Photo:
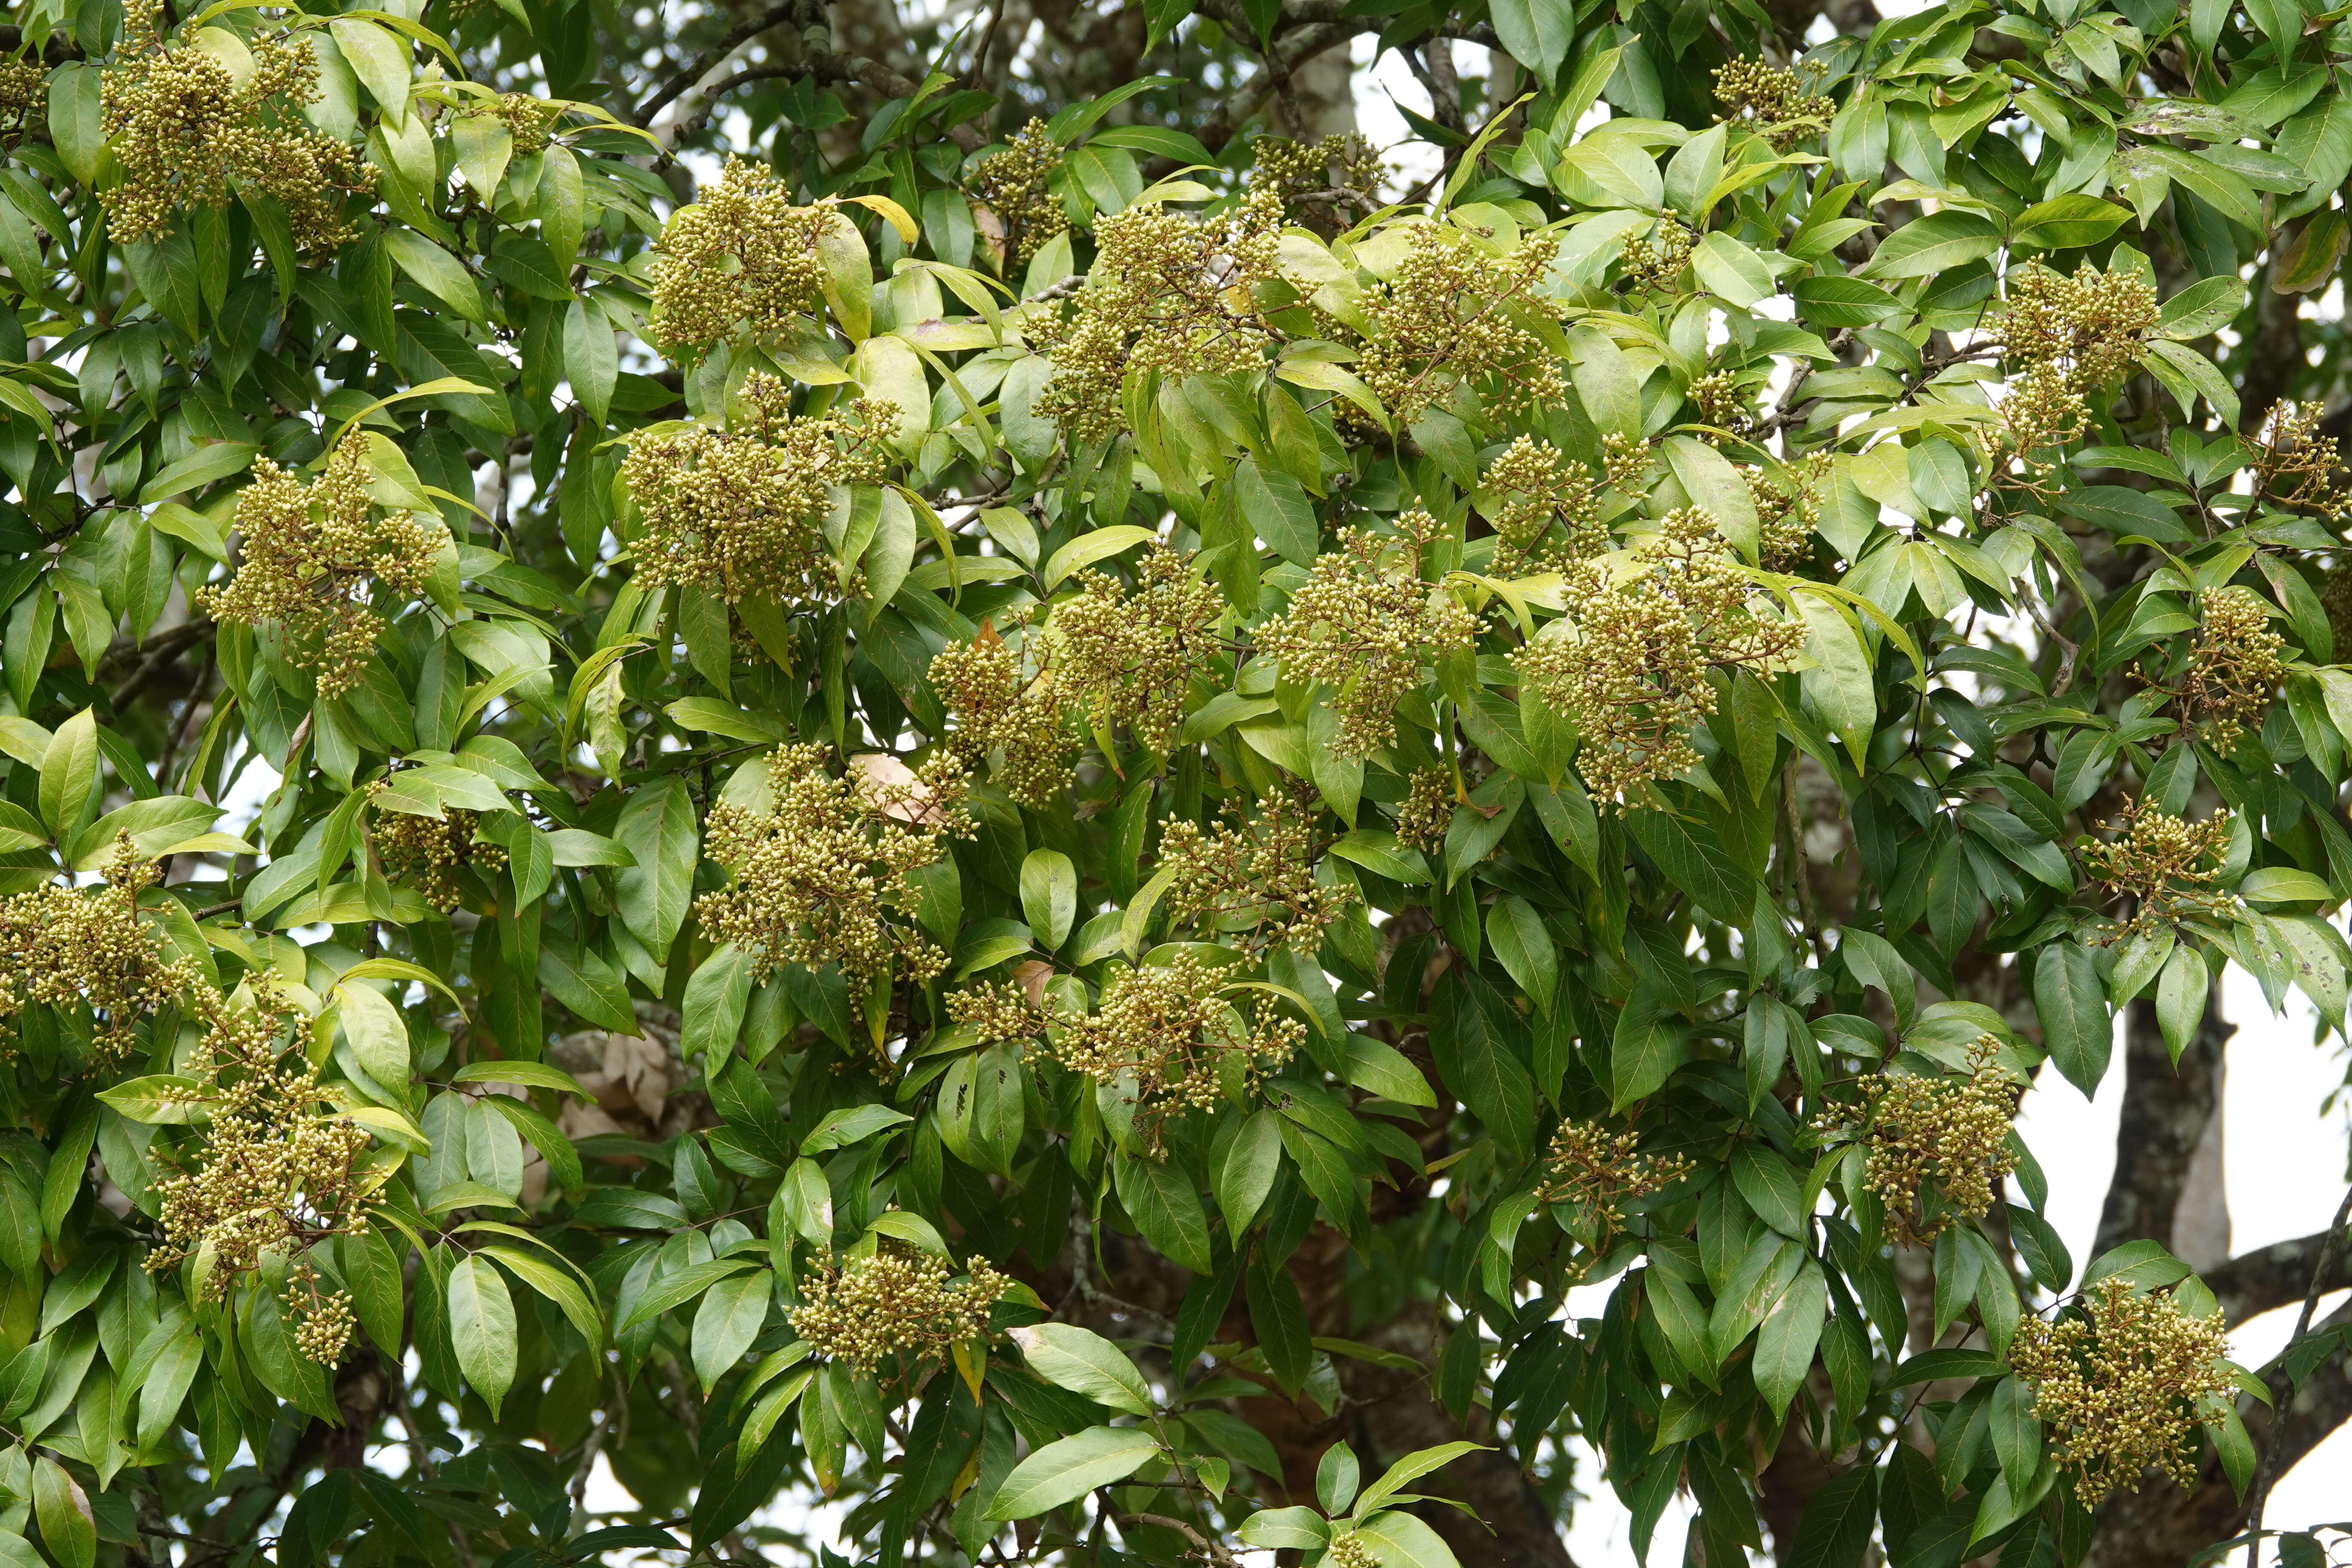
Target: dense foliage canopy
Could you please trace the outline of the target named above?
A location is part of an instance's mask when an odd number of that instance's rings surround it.
[[[543,1565],[640,1555],[814,1561],[781,1494],[838,1498],[865,1562],[1556,1563],[1572,1487],[1614,1489],[1650,1554],[1825,1566],[2173,1563],[2259,1524],[2263,1487],[2351,1412],[2333,1237],[2198,1276],[2169,1249],[2219,1045],[2215,977],[2231,963],[2346,1026],[2352,694],[2330,324],[2299,315],[2347,249],[2352,21],[2294,0],[1962,0],[1897,20],[1734,3],[1221,4],[940,17],[873,42],[816,1],[672,20],[569,0],[310,8],[25,0],[0,69],[0,1555],[11,1563]],[[2021,1096],[2091,1094],[2109,1073],[2120,1008],[2141,1132],[2179,1156],[2074,1260],[2013,1119]],[[1319,135],[1294,79],[1363,33],[1432,84],[1436,173],[1411,184],[1359,138]],[[2301,1300],[2305,1321],[2277,1367],[2231,1366],[2227,1325]],[[1687,1542],[1652,1539],[1678,1491],[1697,1506]],[[592,1511],[600,1463],[639,1506]],[[1495,50],[1486,78],[1457,73],[1452,39]],[[2318,1536],[2254,1549],[2318,1563]]]

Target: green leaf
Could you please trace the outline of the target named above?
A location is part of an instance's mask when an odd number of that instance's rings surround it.
[[[772,1300],[771,1275],[763,1270],[723,1279],[709,1287],[697,1312],[691,1333],[691,1358],[706,1398],[721,1375],[740,1363],[764,1324]]]
[[[56,1460],[43,1454],[35,1460],[32,1476],[33,1512],[40,1527],[43,1542],[61,1568],[94,1568],[98,1542],[95,1521],[89,1500],[79,1482]]]
[[[909,1123],[914,1118],[887,1105],[866,1104],[834,1110],[825,1113],[803,1141],[800,1152],[806,1157],[855,1144],[891,1128]]]
[[[483,1398],[495,1416],[517,1374],[519,1339],[511,1298],[503,1277],[490,1261],[478,1255],[466,1258],[452,1267],[447,1287],[448,1332],[459,1366],[470,1386]]]
[[[1094,1489],[1125,1479],[1160,1451],[1159,1443],[1147,1430],[1132,1427],[1097,1426],[1046,1445],[1032,1453],[1007,1475],[986,1508],[986,1518],[1005,1521],[1031,1518],[1079,1499]]]
[[[1109,1407],[1141,1416],[1151,1415],[1154,1406],[1148,1385],[1130,1360],[1111,1342],[1077,1325],[1052,1322],[1012,1330],[1009,1334],[1032,1369],[1050,1382]]]
[[[407,1024],[397,1007],[381,994],[362,984],[346,984],[336,986],[337,1012],[343,1032],[370,1078],[397,1093],[404,1091],[410,1074],[410,1043]]]
[[[1115,1151],[1112,1163],[1118,1200],[1144,1238],[1170,1260],[1197,1275],[1208,1275],[1214,1269],[1206,1217],[1197,1189],[1172,1160],[1137,1159]]]
[[[701,858],[697,816],[686,779],[675,773],[638,788],[622,810],[614,836],[637,862],[614,873],[620,915],[624,924],[655,954],[667,954],[687,914],[696,866]]]
[[[1558,973],[1558,953],[1553,939],[1531,904],[1516,894],[1505,894],[1489,908],[1486,923],[1488,940],[1501,963],[1542,1014],[1549,1016],[1552,1008]]]
[[[2087,1098],[2093,1096],[2107,1068],[2113,1043],[2113,1027],[2105,991],[2089,952],[2080,942],[2068,941],[2044,946],[2035,964],[2033,992],[2036,1011],[2042,1026],[2043,1042],[2059,1071]]]
[[[2067,193],[2030,206],[2011,224],[2011,247],[2052,250],[2088,247],[2099,243],[2131,217],[2127,209],[2081,193]]]
[[[1827,1300],[1826,1281],[1820,1265],[1809,1259],[1796,1280],[1771,1309],[1759,1330],[1752,1371],[1758,1391],[1777,1418],[1782,1417],[1811,1365],[1822,1331]]]
[[[87,707],[56,728],[41,762],[37,799],[42,817],[54,837],[62,842],[78,826],[98,793],[98,748],[94,714]]]
[[[1857,270],[1867,277],[1897,279],[1930,277],[1994,254],[2001,245],[2000,229],[1988,218],[1956,208],[1947,208],[1915,219],[1894,230],[1882,240],[1868,263]]]
[[[1859,1568],[1871,1542],[1876,1511],[1878,1470],[1871,1464],[1857,1464],[1824,1482],[1803,1508],[1789,1558],[1790,1568]]]
[[[457,258],[419,233],[394,225],[383,231],[383,242],[402,272],[467,321],[487,325],[488,316],[479,288]]]
[[[1573,8],[1557,0],[1496,0],[1489,5],[1489,19],[1504,48],[1516,61],[1528,68],[1539,85],[1549,85],[1557,77],[1573,42],[1576,24]]]
[[[1213,1185],[1229,1236],[1237,1237],[1244,1234],[1271,1191],[1280,1166],[1282,1147],[1279,1114],[1271,1110],[1259,1109],[1237,1120],[1234,1132],[1218,1155]]]
[[[1461,1568],[1457,1558],[1426,1522],[1409,1512],[1391,1511],[1366,1518],[1360,1504],[1357,1536],[1370,1546],[1380,1568]]]
[[[1070,858],[1055,849],[1041,848],[1030,851],[1020,871],[1020,892],[1026,922],[1041,946],[1050,952],[1059,949],[1066,939],[1074,922],[1077,905],[1078,876]]]
[[[1153,542],[1158,537],[1152,531],[1133,525],[1120,524],[1083,534],[1057,550],[1047,563],[1043,574],[1043,585],[1049,592],[1075,572],[1138,546]]]
[[[1285,1393],[1295,1395],[1305,1383],[1312,1366],[1311,1336],[1305,1302],[1289,1270],[1261,1247],[1255,1254],[1244,1279],[1253,1330],[1270,1372]]]

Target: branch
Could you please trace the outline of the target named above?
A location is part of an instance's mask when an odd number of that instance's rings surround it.
[[[2200,1277],[2218,1297],[2226,1321],[2234,1326],[2262,1313],[2294,1303],[2316,1280],[2321,1293],[2352,1287],[2352,1258],[2340,1249],[2327,1261],[2324,1273],[2318,1266],[2335,1232],[2322,1232],[2248,1252],[2201,1272]]]
[[[792,18],[800,8],[801,0],[784,0],[759,16],[738,26],[715,45],[670,78],[629,117],[631,122],[642,128],[649,125],[655,114],[691,88],[698,79],[754,36]]]
[[[2338,1242],[2348,1222],[2352,1222],[2352,1187],[2348,1189],[2326,1232],[2305,1296],[2294,1330],[2268,1380],[2273,1400],[2287,1400],[2292,1393],[2287,1374],[2286,1353],[2309,1334],[2323,1279],[2339,1250]],[[2248,1513],[2247,1568],[2257,1568],[2264,1508],[2273,1480],[2279,1472],[2277,1444],[2264,1447],[2251,1489]]]
[[[1318,22],[1286,32],[1276,45],[1268,63],[1213,109],[1200,126],[1200,141],[1213,152],[1220,151],[1266,102],[1282,79],[1310,59],[1349,40],[1360,32],[1377,30],[1380,17]]]

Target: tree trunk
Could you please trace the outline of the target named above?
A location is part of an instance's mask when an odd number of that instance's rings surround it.
[[[2116,1162],[2094,1247],[2095,1256],[2130,1240],[2152,1239],[2164,1243],[2194,1267],[2210,1267],[2227,1258],[2228,1221],[2219,1158],[2222,1071],[2226,1043],[2236,1028],[2221,1016],[2220,986],[2212,984],[2203,1019],[2175,1068],[2162,1036],[2152,1000],[2137,999],[2126,1007],[2124,1100],[2116,1136]],[[2200,1257],[2188,1258],[2180,1244],[2185,1239]]]

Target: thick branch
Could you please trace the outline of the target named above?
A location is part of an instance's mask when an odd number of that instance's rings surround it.
[[[2170,1247],[2196,1150],[2219,1106],[2219,1083],[2225,1046],[2235,1027],[2221,1016],[2217,997],[2210,998],[2203,1020],[2175,1067],[2150,1000],[2137,1000],[2126,1008],[2125,1097],[2116,1137],[2117,1158],[2093,1250],[2095,1255],[2131,1240],[2152,1239]]]
[[[2234,1326],[2262,1313],[2287,1306],[2302,1299],[2312,1280],[2330,1233],[2321,1232],[2242,1254],[2203,1272],[2200,1277],[2218,1297],[2226,1320]],[[2319,1283],[2320,1293],[2352,1288],[2352,1249],[2338,1248]]]
[[[1380,17],[1313,23],[1285,34],[1274,47],[1275,58],[1233,92],[1206,117],[1199,130],[1200,140],[1213,152],[1218,151],[1266,104],[1282,78],[1309,59],[1346,43],[1360,32],[1376,30]]]

